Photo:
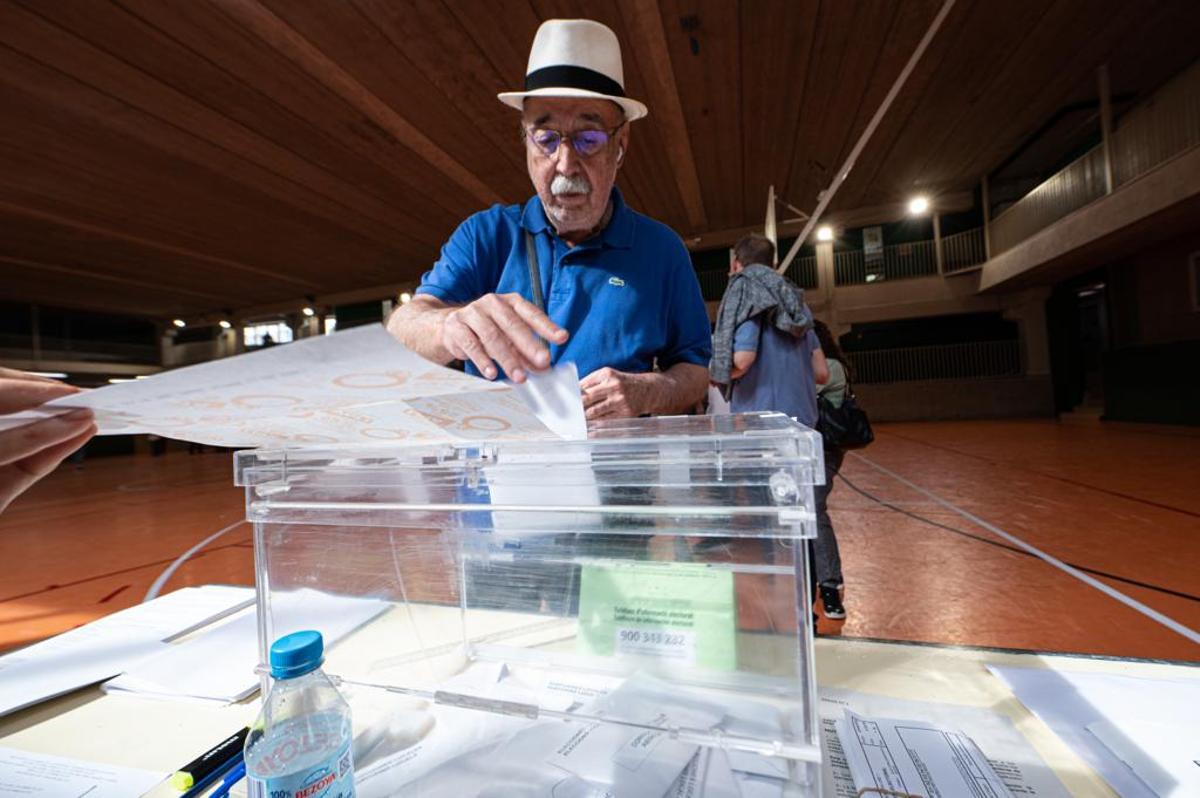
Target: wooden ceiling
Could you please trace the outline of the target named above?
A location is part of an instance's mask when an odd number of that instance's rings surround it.
[[[531,195],[514,113],[495,100],[495,92],[520,85],[532,34],[544,18],[589,16],[614,27],[624,48],[627,91],[650,105],[650,119],[636,123],[621,185],[633,206],[675,227],[685,237],[762,223],[768,184],[801,210],[812,208],[939,9],[941,0],[592,0],[0,0],[0,298],[168,317],[258,306],[416,279],[461,218],[494,202],[519,202]],[[1094,68],[1108,61],[1115,91],[1143,94],[1200,53],[1197,4],[1189,0],[960,0],[838,195],[831,211],[892,203],[917,189],[939,193],[969,191],[1063,104],[1095,97]]]

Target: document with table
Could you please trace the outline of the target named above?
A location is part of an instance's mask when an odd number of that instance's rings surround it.
[[[915,701],[844,689],[821,688],[819,710],[823,726],[824,792],[826,798],[855,798],[863,784],[857,786],[843,741],[850,738],[837,730],[838,723],[844,720],[847,712],[874,718],[905,718],[918,721],[917,725],[937,727],[966,737],[974,743],[1008,793],[1014,796],[1037,796],[1041,798],[1071,798],[1070,794],[1045,762],[1007,716],[983,708],[930,701]],[[959,795],[954,791],[946,791],[944,795]]]
[[[915,798],[934,798],[938,796],[953,795],[965,798],[1010,798],[1010,793],[973,740],[960,731],[918,721],[866,717],[847,709],[836,725],[843,750],[856,787],[860,794],[878,789]]]
[[[79,761],[46,754],[34,753],[0,746],[0,796],[28,796],[32,798],[128,798],[141,795],[163,780],[167,773]]]

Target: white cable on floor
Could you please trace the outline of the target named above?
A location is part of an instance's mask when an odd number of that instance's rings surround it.
[[[1186,626],[1058,559],[1005,531],[904,478],[898,474],[856,452],[849,452],[850,455],[972,522],[1092,587],[1100,591],[1193,642],[1200,645],[1200,634]]]
[[[183,553],[165,569],[150,587],[145,596],[143,602],[156,598],[163,586],[182,564],[197,552],[226,533],[244,523],[244,518],[227,526],[198,543]]]

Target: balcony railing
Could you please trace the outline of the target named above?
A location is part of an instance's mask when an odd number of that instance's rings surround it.
[[[696,272],[700,283],[702,294],[706,301],[720,301],[724,295],[728,284],[729,274],[724,270],[709,269]],[[795,258],[785,275],[802,288],[807,290],[815,288],[817,284],[816,256]]]
[[[942,237],[943,259],[943,272],[948,273],[957,272],[980,265],[986,261],[986,250],[982,227]]]
[[[159,357],[158,347],[152,344],[139,344],[108,342],[41,336],[35,352],[32,337],[19,335],[0,335],[0,358],[76,361],[105,362],[129,362],[143,364],[157,364]]]
[[[1023,241],[1050,224],[1097,199],[1105,194],[1103,150],[1097,146],[1039,185],[992,220],[990,231],[993,253],[1002,252]]]
[[[878,256],[868,260],[863,250],[849,250],[835,253],[835,284],[839,286],[936,275],[938,271],[934,240],[887,245]]]
[[[806,290],[816,288],[818,283],[816,257],[812,256],[794,258],[785,275],[798,285]]]
[[[1174,156],[1200,144],[1200,61],[1197,61],[1163,86],[1144,102],[1118,120],[1111,141],[1114,182],[1119,185],[1144,174]]]
[[[724,294],[728,283],[728,273],[723,270],[706,270],[696,272],[703,296],[706,301],[720,301]]]
[[[1020,348],[1018,340],[1002,340],[880,350],[870,350],[847,353],[855,372],[855,381],[861,383],[887,383],[932,380],[987,378],[1021,375],[1022,371]]]
[[[1114,188],[1144,174],[1169,159],[1200,144],[1200,61],[1186,69],[1117,121],[1110,140],[1110,150]],[[992,220],[990,232],[993,255],[1010,248],[1072,212],[1103,196],[1106,192],[1103,146],[1097,146],[1035,188]]]

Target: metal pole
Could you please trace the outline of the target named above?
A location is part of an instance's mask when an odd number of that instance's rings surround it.
[[[990,203],[989,182],[988,175],[984,174],[982,178],[982,186],[983,234],[985,260],[990,260],[991,256],[990,223],[991,219],[990,210]]]
[[[1103,64],[1097,68],[1098,87],[1103,154],[1105,189],[1106,194],[1112,193],[1114,186],[1114,178],[1112,161],[1111,142],[1112,122],[1111,93],[1109,76],[1107,64]]]
[[[933,214],[933,227],[936,265],[938,274],[943,276],[944,272],[944,266],[943,245],[941,233],[940,218],[940,214],[935,210]]]
[[[819,221],[822,214],[846,178],[873,134],[955,4],[956,0],[945,1],[889,91],[829,186],[821,195],[817,206],[786,256],[777,268],[780,273],[785,272],[799,250]]]
[[[773,184],[769,186],[765,221],[764,228],[764,235],[775,247],[773,267],[777,264],[779,259],[775,204],[776,198]]]
[[[38,305],[36,305],[31,305],[31,342],[32,358],[35,369],[40,368],[41,362],[40,310]]]

